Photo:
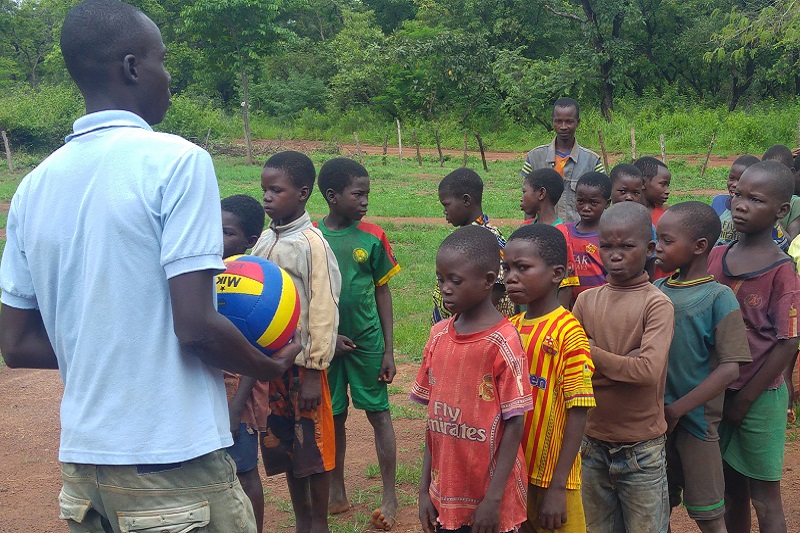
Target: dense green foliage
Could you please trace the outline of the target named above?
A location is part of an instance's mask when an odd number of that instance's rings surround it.
[[[622,150],[631,124],[642,130],[644,142],[652,144],[664,132],[673,151],[701,151],[716,130],[721,150],[761,152],[764,142],[794,143],[797,121],[795,98],[800,90],[800,5],[794,0],[636,0],[468,0],[136,0],[132,1],[162,27],[176,98],[163,129],[198,139],[241,136],[244,109],[249,109],[254,136],[266,133],[342,140],[357,129],[367,141],[380,142],[398,118],[408,128],[418,128],[422,142],[432,146],[434,129],[440,129],[447,145],[457,146],[464,130],[478,130],[497,148],[522,148],[547,137],[552,100],[565,94],[578,98],[584,106],[584,129],[608,131],[610,150]],[[43,150],[56,146],[81,108],[79,95],[71,87],[57,46],[61,20],[76,0],[0,0],[0,128],[8,130],[15,146]]]

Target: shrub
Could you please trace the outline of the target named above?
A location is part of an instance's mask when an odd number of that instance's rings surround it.
[[[7,130],[13,150],[38,151],[52,151],[62,145],[66,136],[72,131],[72,123],[84,112],[83,101],[77,89],[71,85],[41,86],[35,91],[26,85],[10,89],[0,95],[0,129]]]

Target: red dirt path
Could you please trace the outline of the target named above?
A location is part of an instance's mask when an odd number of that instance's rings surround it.
[[[53,371],[15,370],[0,367],[0,501],[0,533],[46,533],[66,531],[66,527],[58,518],[57,497],[60,487],[60,477],[57,456],[59,426],[58,407],[62,391],[58,373]],[[377,464],[369,426],[362,412],[354,412],[348,422],[348,432],[352,437],[348,446],[347,483],[351,499],[357,500],[352,510],[338,518],[336,522],[363,523],[380,486],[379,479],[366,477],[367,465]],[[800,498],[800,447],[797,442],[788,443],[782,487],[788,522],[788,531],[800,531],[800,508],[796,505]],[[275,477],[266,480],[267,506],[265,532],[292,532],[292,515],[288,507],[288,496],[283,477]],[[413,469],[419,468],[420,446],[423,441],[423,420],[395,419],[398,442],[398,463]],[[405,481],[399,485],[402,506],[395,530],[402,533],[420,532],[414,500],[417,488]],[[396,384],[404,390],[392,396],[392,403],[408,404],[407,393],[417,369],[414,364],[400,365]],[[697,530],[681,510],[672,519],[672,533],[686,533]]]

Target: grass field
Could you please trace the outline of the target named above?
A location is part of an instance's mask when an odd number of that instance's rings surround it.
[[[434,262],[437,246],[452,229],[445,225],[437,194],[438,181],[445,175],[461,165],[461,159],[445,161],[445,167],[440,169],[438,159],[423,158],[423,169],[418,166],[416,160],[408,159],[401,165],[396,158],[388,157],[384,166],[381,156],[366,156],[365,164],[371,175],[369,216],[391,217],[392,221],[380,221],[391,242],[403,270],[392,280],[395,322],[395,350],[399,362],[418,361],[429,331],[430,295],[435,282]],[[468,166],[478,170],[485,182],[483,209],[492,219],[521,219],[519,208],[521,181],[518,171],[522,161],[489,161],[489,172],[483,172],[480,159],[469,157]],[[673,175],[671,203],[692,199],[710,201],[710,195],[697,195],[694,191],[724,188],[728,168],[709,168],[701,181],[698,168],[676,157],[668,162]],[[260,166],[246,166],[243,159],[219,155],[214,159],[222,197],[243,192],[260,199]],[[1,171],[0,176],[0,202],[9,202],[24,173]],[[314,191],[307,207],[313,219],[317,220],[326,214],[327,208],[320,192]],[[334,156],[330,154],[311,154],[317,167]],[[420,224],[414,217],[434,218],[442,222],[434,224]],[[515,229],[516,225],[500,224],[500,230],[507,236]],[[0,213],[0,228],[5,229],[6,213],[4,208]],[[36,159],[30,159],[27,166],[35,165]]]

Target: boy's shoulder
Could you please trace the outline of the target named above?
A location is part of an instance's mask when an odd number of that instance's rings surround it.
[[[599,161],[600,156],[595,152],[581,145],[576,141],[577,146],[579,154],[587,157],[593,160],[598,159]]]

